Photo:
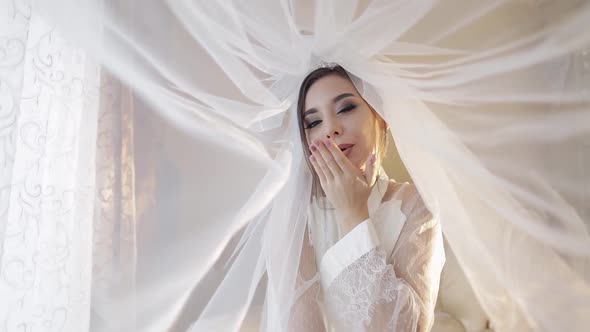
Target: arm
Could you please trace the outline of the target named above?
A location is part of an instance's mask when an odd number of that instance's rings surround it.
[[[299,265],[298,275],[296,283],[296,293],[303,293],[296,300],[291,310],[291,315],[289,321],[289,331],[298,332],[312,331],[315,332],[321,332],[325,331],[322,312],[318,303],[318,299],[320,288],[318,275],[314,252],[309,240],[307,228],[306,229],[303,242]]]
[[[386,254],[381,248],[371,220],[366,220],[345,236],[328,251],[322,260],[320,267],[328,315],[338,331],[428,331],[432,324],[440,274],[444,260],[441,229],[438,220],[434,219],[419,199],[414,199],[411,209],[406,206],[408,218],[390,258],[393,264],[387,264]]]

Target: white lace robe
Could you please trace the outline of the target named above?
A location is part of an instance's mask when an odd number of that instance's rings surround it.
[[[298,331],[429,331],[432,325],[441,271],[445,260],[440,224],[426,208],[414,186],[404,183],[398,188],[393,196],[382,201],[388,178],[383,175],[369,197],[369,211],[370,217],[341,238],[332,214],[319,218],[313,218],[309,224],[311,236],[306,234],[300,262],[300,273],[297,286],[303,293],[294,306],[290,322],[290,330]]]

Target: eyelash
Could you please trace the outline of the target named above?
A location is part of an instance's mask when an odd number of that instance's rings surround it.
[[[339,111],[337,114],[344,113],[351,111],[356,108],[356,105],[348,105]],[[311,129],[313,128],[321,122],[321,120],[316,120],[305,127],[305,129]]]

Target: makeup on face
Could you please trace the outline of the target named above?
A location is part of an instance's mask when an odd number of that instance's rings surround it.
[[[370,108],[358,93],[352,83],[345,78],[336,75],[324,76],[315,82],[308,91],[305,102],[305,110],[302,115],[302,124],[305,129],[306,139],[309,144],[315,140],[330,137],[349,160],[358,167],[362,166],[373,150],[374,142],[374,116]]]

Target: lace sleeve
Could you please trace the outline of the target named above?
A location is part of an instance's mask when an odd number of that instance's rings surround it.
[[[390,258],[393,264],[388,264],[387,256],[378,243],[349,265],[324,287],[324,298],[330,322],[335,326],[337,331],[429,331],[432,325],[441,271],[444,263],[444,250],[442,246],[442,233],[437,219],[433,219],[432,216],[420,201],[416,203],[410,213]],[[370,220],[365,222],[370,226]]]

